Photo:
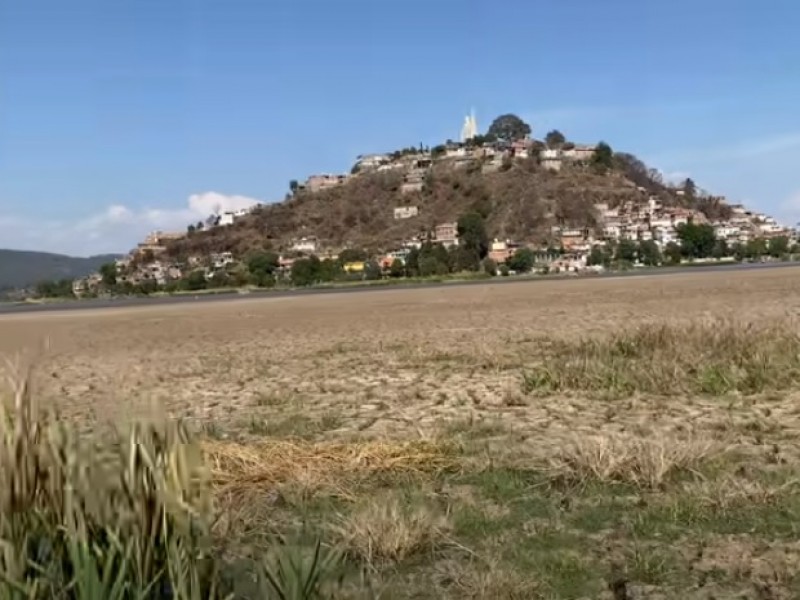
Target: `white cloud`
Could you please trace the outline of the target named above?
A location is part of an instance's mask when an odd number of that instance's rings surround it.
[[[135,209],[119,204],[110,205],[99,213],[81,217],[74,220],[43,220],[12,215],[0,216],[0,245],[5,248],[56,252],[82,256],[105,253],[125,253],[152,230],[183,230],[189,225],[217,213],[248,208],[261,202],[256,199],[239,195],[228,195],[214,192],[190,195],[184,208],[151,208]]]

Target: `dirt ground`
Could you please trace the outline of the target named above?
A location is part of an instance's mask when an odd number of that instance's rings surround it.
[[[0,352],[10,356],[21,351],[37,357],[37,383],[45,398],[58,398],[70,414],[106,418],[135,413],[156,403],[175,416],[233,431],[296,428],[304,435],[426,436],[451,419],[503,420],[522,432],[551,426],[566,428],[608,426],[607,406],[574,398],[533,404],[518,397],[520,372],[541,336],[569,337],[602,334],[645,323],[731,318],[747,321],[792,318],[800,311],[800,268],[769,271],[697,272],[668,276],[539,282],[416,290],[392,290],[205,304],[0,316]],[[652,414],[652,406],[632,406],[610,426],[634,426],[645,421],[655,427],[660,419],[670,426],[682,419],[697,426],[715,412],[704,401],[697,399]],[[39,349],[47,339],[50,349],[43,354]]]
[[[289,438],[320,442],[459,441],[458,472],[409,479],[361,478],[344,491],[328,492],[320,482],[291,481],[247,504],[285,523],[314,522],[323,535],[345,540],[355,560],[366,561],[386,598],[800,598],[796,525],[800,515],[800,453],[795,442],[800,431],[800,390],[712,395],[555,393],[544,396],[524,392],[525,371],[547,343],[623,332],[644,324],[774,323],[795,331],[800,301],[800,267],[758,271],[706,272],[615,279],[571,280],[246,300],[234,302],[0,316],[0,353],[10,356],[22,352],[34,363],[36,397],[58,402],[63,414],[89,421],[139,416],[159,406],[223,443]],[[385,556],[372,555],[379,536],[386,542]]]

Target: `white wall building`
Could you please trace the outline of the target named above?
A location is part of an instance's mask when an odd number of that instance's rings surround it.
[[[398,220],[411,218],[416,216],[419,214],[419,210],[417,206],[406,206],[402,207],[395,207],[393,213],[394,219]]]

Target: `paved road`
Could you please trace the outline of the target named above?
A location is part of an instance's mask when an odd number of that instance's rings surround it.
[[[266,290],[243,293],[187,295],[173,296],[82,300],[40,304],[18,303],[0,303],[0,314],[40,312],[166,305],[188,303],[233,302],[248,299],[285,297],[328,294],[341,294],[388,291],[406,289],[425,289],[461,286],[490,285],[506,285],[558,280],[571,281],[583,281],[594,278],[615,278],[653,276],[664,276],[696,272],[705,273],[709,272],[775,269],[800,266],[800,262],[775,262],[777,263],[711,265],[699,267],[667,267],[655,269],[642,269],[625,272],[612,272],[590,276],[573,276],[559,275],[530,278],[526,277],[498,277],[488,280],[396,284],[384,286],[356,286],[333,288],[318,288],[274,291]]]

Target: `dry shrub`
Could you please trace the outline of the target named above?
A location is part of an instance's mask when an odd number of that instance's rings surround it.
[[[211,478],[201,451],[181,425],[170,421],[138,423],[102,434],[85,435],[53,413],[40,410],[29,388],[27,375],[8,363],[8,397],[0,393],[0,598],[79,600],[117,600],[148,599],[193,600],[237,597],[223,593],[222,586],[233,590],[237,585],[220,575],[228,566],[220,557],[220,548],[210,533],[213,520]],[[324,587],[334,576],[339,554],[326,550],[318,543],[309,560],[304,554],[277,547],[273,548],[267,561],[253,567],[261,589],[259,596],[310,600],[322,597]]]
[[[558,451],[557,455],[550,460],[550,468],[556,476],[578,481],[593,480],[604,482],[621,482],[652,489],[658,488],[670,477],[681,472],[694,471],[705,461],[722,453],[723,449],[710,440],[669,438],[665,437],[645,438],[617,434],[580,437]]]
[[[28,374],[7,363],[8,396],[0,404],[0,597],[13,592],[27,598],[128,598],[152,589],[151,597],[195,598],[216,596],[215,576],[209,569],[211,506],[210,486],[199,448],[191,444],[185,430],[174,424],[138,424],[125,431],[115,431],[106,437],[81,435],[54,415],[40,409],[30,391]]]
[[[762,481],[746,479],[731,476],[720,480],[704,480],[687,483],[684,487],[685,493],[703,504],[719,511],[725,511],[750,506],[769,506],[778,505],[788,495],[796,493],[800,481],[795,479],[786,482],[780,485],[769,485]]]
[[[470,600],[492,600],[496,599],[513,600],[527,600],[540,597],[542,592],[540,584],[518,572],[513,571],[494,562],[486,564],[475,561],[465,565],[449,561],[437,566],[437,579],[440,586],[452,592],[452,597]]]
[[[629,395],[639,392],[662,395],[698,393],[712,395],[720,395],[732,392],[750,394],[771,390],[787,389],[800,383],[800,338],[795,322],[789,319],[759,325],[731,320],[714,320],[686,323],[666,323],[645,325],[606,337],[575,340],[547,339],[537,340],[541,354],[523,377],[523,390],[529,393],[549,394],[564,391],[600,392]]]
[[[372,566],[399,562],[411,556],[434,550],[449,529],[448,520],[437,509],[426,503],[418,502],[401,502],[396,496],[375,498],[359,507],[351,514],[341,518],[340,522],[334,529],[343,546],[350,555]]]
[[[300,483],[310,492],[324,488],[328,493],[350,499],[354,499],[346,483],[378,475],[428,474],[457,468],[456,449],[452,444],[420,441],[402,443],[372,442],[344,443],[314,443],[299,441],[264,441],[247,445],[208,440],[203,443],[204,452],[211,467],[212,480],[218,495],[233,498],[245,496],[254,491],[274,490],[283,484]]]

